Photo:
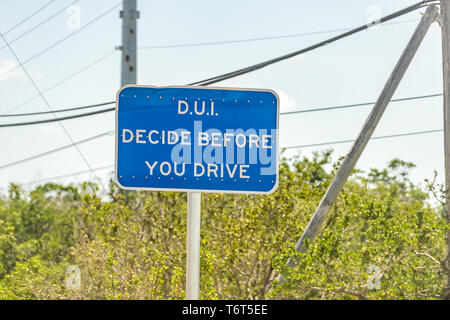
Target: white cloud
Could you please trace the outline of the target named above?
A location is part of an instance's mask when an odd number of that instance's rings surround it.
[[[288,95],[285,91],[278,89],[274,91],[278,94],[280,102],[280,112],[284,112],[291,111],[298,109],[298,105],[295,100],[295,99]]]
[[[18,65],[15,61],[7,59],[1,59],[0,62],[0,81],[5,80],[9,78],[15,78],[26,79],[26,77],[23,70],[22,69],[17,67]],[[45,77],[43,75],[41,72],[35,72],[31,74],[31,75],[34,80],[39,80]],[[9,71],[13,69],[15,69],[13,71]],[[30,72],[29,69],[28,72]]]
[[[5,80],[9,78],[19,78],[23,77],[23,74],[19,67],[18,69],[17,67],[18,65],[15,61],[7,59],[1,59],[0,62],[0,80]],[[15,70],[11,71],[9,71],[13,69],[16,68]]]

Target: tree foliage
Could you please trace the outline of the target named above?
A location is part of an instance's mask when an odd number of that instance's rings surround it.
[[[445,233],[448,229],[442,208],[434,204],[429,194],[437,196],[441,189],[434,183],[429,183],[428,189],[414,185],[407,177],[414,164],[395,159],[383,170],[373,169],[367,173],[356,170],[340,195],[316,241],[307,244],[307,253],[299,254],[292,249],[307,224],[332,179],[337,163],[329,173],[330,151],[307,158],[283,159],[280,166],[280,182],[278,190],[270,195],[202,194],[201,299],[440,299],[445,285]],[[100,197],[96,184],[86,183],[79,186],[65,186],[49,183],[26,193],[20,186],[11,184],[7,194],[0,199],[0,299],[183,299],[185,283],[186,194],[170,192],[135,192],[126,194],[110,181],[108,197]],[[67,269],[70,265],[78,267],[81,272],[81,285],[79,289],[67,287]],[[296,261],[296,268],[290,269],[285,266],[289,257]],[[286,278],[282,284],[274,280],[281,272]]]

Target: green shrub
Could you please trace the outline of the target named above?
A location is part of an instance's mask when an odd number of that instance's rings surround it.
[[[308,158],[283,159],[280,168],[280,182],[278,190],[270,195],[202,194],[201,257],[201,299],[424,299],[441,297],[445,281],[444,257],[445,249],[444,235],[447,229],[442,209],[432,204],[428,190],[424,190],[408,181],[408,172],[414,165],[395,159],[383,170],[372,169],[368,174],[357,170],[340,195],[316,241],[308,244],[307,253],[299,254],[292,250],[334,175],[326,170],[330,163],[330,151]],[[92,182],[78,186],[42,185],[27,193],[17,185],[11,185],[8,194],[0,198],[0,299],[183,299],[185,283],[186,194],[170,192],[135,192],[126,194],[111,182],[108,197],[98,195],[98,189]],[[82,286],[78,289],[69,289],[65,287],[66,270],[69,265],[79,266]],[[293,270],[286,268],[287,258],[293,258],[298,262]],[[284,274],[286,282],[272,284],[280,272]],[[431,191],[437,195],[439,187],[430,183]]]

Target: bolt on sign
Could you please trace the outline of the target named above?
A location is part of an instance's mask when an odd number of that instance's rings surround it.
[[[274,192],[278,185],[278,130],[279,100],[277,94],[269,90],[182,86],[160,87],[129,85],[122,88],[117,94],[116,117],[116,143],[115,180],[121,188],[129,190],[146,190],[202,192],[253,193],[266,194]]]

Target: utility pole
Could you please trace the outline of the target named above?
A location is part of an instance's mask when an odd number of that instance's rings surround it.
[[[335,203],[339,194],[376,128],[387,106],[405,73],[430,26],[435,20],[438,14],[438,8],[434,5],[429,5],[407,46],[402,54],[371,112],[354,144],[344,160],[327,190],[309,223],[301,236],[295,245],[295,249],[299,252],[305,252],[305,241],[313,241],[319,232],[330,210]],[[296,261],[289,259],[287,263],[289,267],[293,267]],[[446,165],[450,163],[450,154],[446,152]],[[284,281],[283,274],[276,279],[280,282]],[[450,117],[446,121],[450,127]],[[448,176],[450,178],[450,170],[447,170]],[[450,147],[445,151],[450,153]],[[445,0],[446,4],[450,0]],[[448,68],[444,73],[448,72]],[[450,143],[450,135],[448,141]]]
[[[121,87],[122,87],[128,84],[136,84],[137,80],[137,19],[139,19],[140,15],[139,11],[137,11],[137,0],[123,0],[123,9],[120,13],[120,17],[122,20],[122,45],[116,48],[122,51],[121,62]],[[125,201],[127,205],[129,202],[129,190],[125,194]]]
[[[450,0],[440,0],[441,13],[439,21],[441,25],[442,33],[442,49],[443,71],[443,81],[444,103],[443,107],[444,123],[444,143],[445,165],[445,187],[446,191],[445,206],[446,223],[450,223],[450,155],[450,78]],[[447,249],[445,266],[447,277],[446,287],[443,295],[444,299],[450,299],[450,231],[447,231],[446,238]]]
[[[121,86],[129,84],[136,84],[137,78],[137,20],[139,17],[139,11],[137,11],[137,0],[123,0],[123,9],[120,13],[120,18],[122,18],[122,45],[118,48],[122,51],[121,66]]]

